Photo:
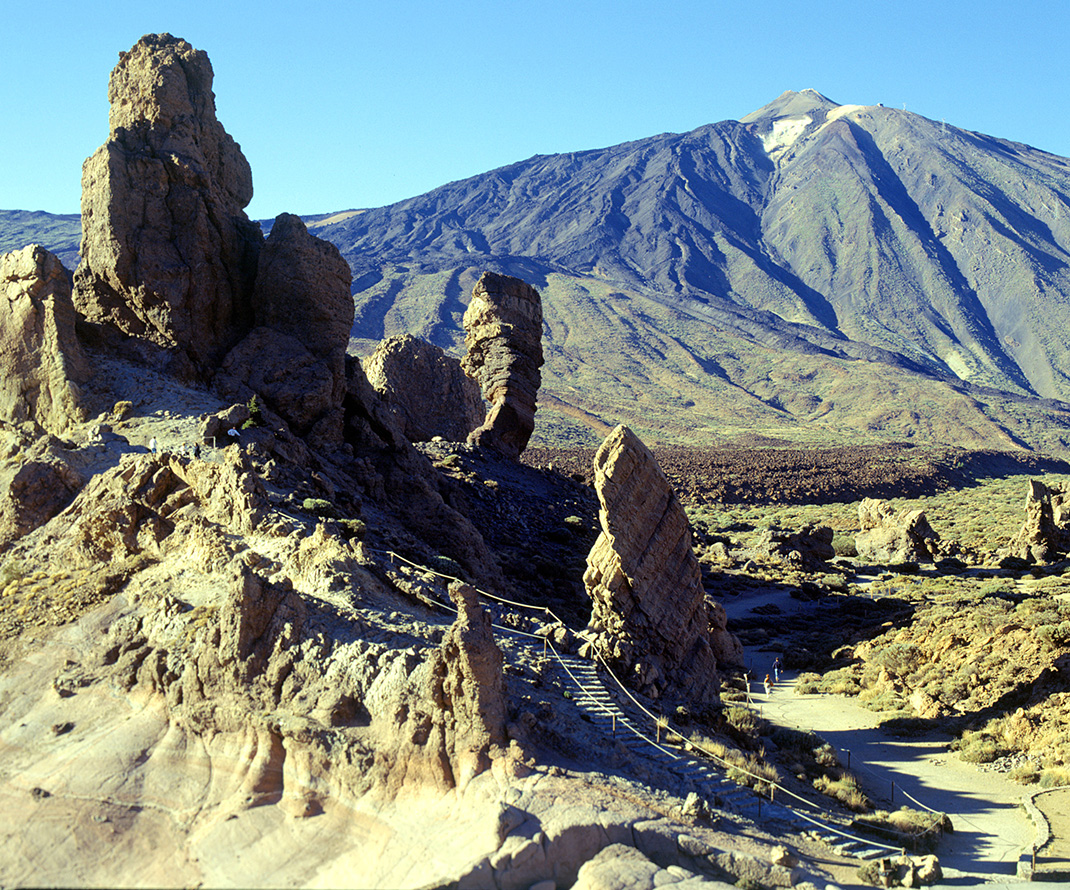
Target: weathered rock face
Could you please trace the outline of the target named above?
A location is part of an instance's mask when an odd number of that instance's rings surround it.
[[[1006,549],[1007,554],[1034,563],[1046,563],[1070,551],[1070,531],[1066,527],[1068,516],[1066,494],[1062,489],[1050,487],[1036,479],[1030,479],[1026,503],[1026,518],[1022,528]]]
[[[475,286],[470,304],[463,316],[467,353],[461,365],[467,375],[479,381],[484,398],[492,405],[484,423],[469,435],[469,442],[493,449],[504,456],[514,458],[523,452],[534,429],[534,417],[543,361],[541,297],[536,289],[516,278],[485,271]]]
[[[866,497],[859,506],[860,531],[855,540],[858,558],[880,564],[915,563],[931,563],[939,556],[938,543],[939,537],[929,524],[922,510],[902,510],[897,513],[888,502]]]
[[[0,418],[16,423],[34,421],[50,432],[61,433],[71,424],[85,419],[79,386],[89,378],[88,364],[75,332],[75,317],[68,274],[56,257],[40,246],[34,245],[0,257]]]
[[[409,441],[428,441],[437,436],[456,442],[464,441],[468,434],[484,422],[485,410],[478,384],[464,374],[459,361],[447,355],[438,347],[407,334],[388,338],[380,342],[375,351],[363,364],[370,383],[379,395]]]
[[[257,326],[267,327],[296,338],[314,355],[327,358],[346,351],[353,322],[354,307],[350,289],[352,277],[350,268],[335,245],[310,234],[300,218],[285,212],[277,217],[260,254],[253,300],[254,321]]]
[[[109,80],[109,139],[83,166],[81,264],[75,276],[75,306],[107,340],[116,333],[131,336],[162,349],[172,369],[187,376],[204,377],[251,324],[250,300],[262,236],[257,225],[249,221],[243,210],[253,195],[251,169],[236,143],[226,132],[215,116],[212,67],[205,53],[168,34],[147,35],[121,57]]]
[[[28,532],[44,524],[66,506],[84,483],[84,478],[58,456],[59,449],[48,449],[52,452],[19,464],[10,474],[0,471],[0,551]]]
[[[244,402],[255,392],[300,435],[306,437],[314,447],[329,447],[341,444],[343,424],[342,403],[346,393],[346,352],[354,311],[350,292],[351,272],[335,246],[309,234],[303,222],[289,213],[278,216],[261,252],[253,300],[256,327],[227,355],[215,380],[216,389],[225,397]]]
[[[458,609],[458,616],[439,647],[401,683],[389,681],[388,674],[371,692],[372,715],[394,712],[407,715],[399,734],[402,741],[396,760],[404,769],[390,771],[389,784],[414,780],[443,789],[463,788],[477,775],[490,768],[492,760],[506,751],[505,708],[502,654],[494,640],[489,616],[481,609],[475,589],[455,582],[450,588],[450,596]]]
[[[742,653],[738,641],[727,632],[723,608],[711,613],[705,598],[698,562],[692,551],[688,519],[651,452],[628,428],[619,425],[602,444],[594,459],[595,484],[599,499],[602,532],[588,556],[584,582],[594,604],[589,627],[596,649],[611,663],[631,677],[641,691],[654,697],[666,693],[698,703],[714,703],[719,697],[718,655],[725,662],[740,662]]]

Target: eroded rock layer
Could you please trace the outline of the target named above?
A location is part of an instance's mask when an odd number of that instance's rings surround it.
[[[486,421],[469,435],[469,442],[492,449],[506,457],[516,458],[522,453],[534,429],[534,417],[543,361],[541,298],[537,290],[519,279],[485,271],[474,288],[471,301],[463,317],[467,352],[462,364],[465,373],[479,381],[484,397],[491,405]]]
[[[742,655],[738,641],[727,632],[724,610],[705,599],[698,562],[693,552],[688,518],[652,453],[628,428],[619,425],[602,444],[594,459],[595,484],[599,499],[602,532],[589,554],[584,582],[593,604],[589,629],[599,653],[626,673],[643,692],[655,697],[666,693],[702,704],[719,700],[718,660],[738,664]]]
[[[144,353],[148,343],[163,349],[173,369],[187,376],[203,377],[251,323],[250,299],[262,235],[243,212],[253,193],[251,170],[240,148],[215,117],[213,70],[207,54],[168,34],[143,36],[129,52],[122,53],[109,81],[109,138],[82,166],[82,262],[75,276],[75,306],[107,339],[117,333],[140,338],[136,347]]]

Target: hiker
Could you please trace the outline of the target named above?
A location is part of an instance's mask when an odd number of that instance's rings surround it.
[[[232,427],[228,429],[227,434],[230,439],[231,443],[236,443],[239,437],[239,433],[236,428]]]
[[[766,696],[768,696],[771,694],[772,682],[769,674],[766,674],[763,683]]]
[[[193,448],[193,457],[199,459],[201,456],[201,448],[200,443],[194,443]]]
[[[772,667],[774,682],[779,682],[779,674],[781,663],[778,656],[774,661]]]
[[[156,455],[158,445],[157,440],[154,435],[149,442],[149,449],[151,454]]]

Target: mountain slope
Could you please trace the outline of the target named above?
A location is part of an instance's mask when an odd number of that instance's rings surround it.
[[[819,437],[890,435],[942,441],[998,441],[1063,448],[1064,406],[1029,399],[1070,400],[1070,275],[1066,261],[1070,253],[1070,162],[1026,146],[975,134],[882,106],[841,106],[813,91],[789,92],[746,118],[591,151],[533,158],[323,227],[318,232],[338,244],[357,273],[358,338],[372,339],[407,329],[449,348],[459,344],[459,319],[474,273],[485,266],[527,278],[541,288],[547,306],[549,393],[610,423],[623,418],[676,438],[697,427],[730,432],[742,422],[772,428],[795,427]],[[668,337],[685,357],[675,362],[660,345]]]
[[[537,437],[594,439],[615,422],[627,422],[654,438],[724,441],[747,430],[804,440],[907,438],[941,443],[1038,447],[1061,452],[1070,442],[1070,189],[1070,161],[1026,146],[950,127],[898,109],[837,104],[813,90],[789,92],[747,117],[595,150],[531,158],[384,208],[327,215],[310,223],[313,232],[336,243],[354,269],[356,314],[352,347],[362,353],[384,336],[409,331],[456,352],[464,339],[460,320],[476,277],[485,268],[526,278],[544,297],[546,369]]]

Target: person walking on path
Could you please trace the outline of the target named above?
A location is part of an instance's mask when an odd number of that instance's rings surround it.
[[[769,674],[766,674],[763,683],[766,696],[770,696],[772,687],[772,682]]]
[[[774,682],[779,682],[779,675],[781,663],[778,656],[774,661],[772,667]]]
[[[158,445],[157,440],[155,436],[150,438],[149,445],[149,449],[151,454],[156,455]]]

